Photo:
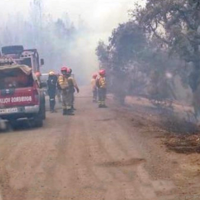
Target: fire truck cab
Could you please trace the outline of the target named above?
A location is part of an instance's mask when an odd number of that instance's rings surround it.
[[[44,60],[39,58],[39,54],[37,50],[38,49],[27,49],[25,50],[23,46],[19,46],[19,45],[17,46],[8,46],[2,47],[1,51],[2,53],[1,58],[4,58],[4,63],[3,63],[5,66],[5,60],[7,57],[8,61],[7,65],[8,64],[11,64],[9,61],[18,64],[22,65],[26,65],[30,67],[34,73],[37,72],[39,72],[42,65],[44,65]],[[1,62],[0,60],[0,64],[1,66]],[[12,61],[11,60],[12,58]]]

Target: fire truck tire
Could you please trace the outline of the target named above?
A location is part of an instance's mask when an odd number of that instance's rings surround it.
[[[41,101],[41,106],[40,110],[42,117],[43,120],[47,119],[46,118],[46,108],[45,104],[46,104],[45,100],[45,96],[44,95]]]
[[[43,125],[43,120],[40,115],[39,117],[38,115],[38,118],[35,118],[34,123],[36,128],[37,127],[42,127]]]
[[[16,129],[18,127],[18,123],[17,120],[11,120],[9,123],[10,127],[12,127],[12,129]]]
[[[42,127],[43,125],[43,120],[46,114],[45,113],[45,107],[41,105],[40,111],[39,112],[34,118],[34,123],[36,127]]]
[[[41,112],[42,115],[42,119],[45,120],[46,118],[46,110],[45,105],[44,103],[41,109],[42,114]]]

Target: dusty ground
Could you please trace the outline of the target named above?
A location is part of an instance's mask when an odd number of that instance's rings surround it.
[[[91,103],[91,98],[85,90],[83,89],[81,94],[77,98],[76,106],[77,108],[76,115],[69,117],[63,117],[60,112],[53,114],[49,113],[44,128],[31,130],[27,128],[0,134],[0,200],[115,200],[200,200],[199,184],[200,176],[200,156],[197,154],[183,155],[167,150],[162,140],[165,130],[155,127],[154,121],[154,115],[149,109],[142,109],[136,105],[128,108],[118,106],[109,99],[109,109],[98,109],[96,104]]]

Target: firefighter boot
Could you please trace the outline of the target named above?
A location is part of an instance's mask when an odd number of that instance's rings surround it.
[[[101,108],[107,108],[106,103],[105,105],[105,101],[102,101],[101,104]]]
[[[66,115],[74,115],[72,107],[71,109],[67,109],[66,111]]]
[[[101,109],[102,108],[109,108],[105,105],[106,104],[102,105]]]
[[[99,108],[103,108],[102,102],[99,102]]]
[[[53,113],[55,112],[55,105],[56,101],[55,103],[55,98],[50,98],[50,112]]]
[[[63,115],[67,115],[67,109],[63,109]]]
[[[73,110],[75,111],[77,109],[73,107],[75,106],[73,104],[72,109]]]

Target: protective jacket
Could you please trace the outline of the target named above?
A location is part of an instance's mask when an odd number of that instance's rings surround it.
[[[74,79],[71,75],[68,79],[68,83],[70,91],[75,92],[75,89],[73,88],[78,88],[77,81],[76,83],[75,77]]]
[[[97,80],[96,84],[98,88],[106,88],[106,78],[104,77],[99,77]]]
[[[48,92],[50,96],[51,94],[53,94],[51,95],[56,94],[57,82],[57,76],[55,75],[53,76],[49,76],[48,81],[47,79]]]
[[[95,90],[97,86],[96,87],[96,82],[97,80],[93,78],[92,77],[91,82],[92,90]]]
[[[69,86],[68,82],[68,78],[62,75],[60,77],[59,75],[58,81],[59,87],[63,90],[68,88]]]

